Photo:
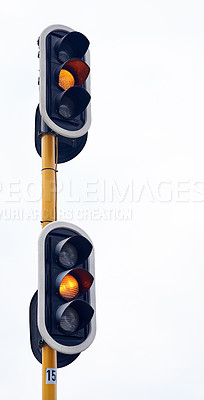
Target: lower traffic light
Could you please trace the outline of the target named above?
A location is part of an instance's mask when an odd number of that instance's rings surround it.
[[[76,354],[86,349],[92,342],[95,336],[95,321],[96,317],[95,312],[94,267],[94,252],[92,242],[83,230],[71,224],[63,222],[52,222],[45,227],[42,231],[39,240],[39,276],[38,299],[38,327],[41,335],[45,342],[52,348],[61,353],[68,354]]]

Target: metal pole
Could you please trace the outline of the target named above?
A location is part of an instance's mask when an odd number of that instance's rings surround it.
[[[57,137],[53,134],[48,134],[46,133],[42,135],[41,142],[42,168],[42,229],[49,223],[57,219],[57,182],[56,178],[57,158]],[[57,361],[57,352],[51,348],[47,345],[42,347],[42,400],[57,400],[57,383],[56,379]]]

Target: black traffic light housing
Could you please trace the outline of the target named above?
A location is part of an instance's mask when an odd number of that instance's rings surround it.
[[[94,259],[93,246],[89,238],[84,231],[74,225],[59,221],[50,223],[43,229],[39,239],[39,275],[38,298],[38,327],[42,337],[47,344],[58,352],[71,355],[79,353],[87,348],[92,342],[95,336],[95,300],[94,277]]]
[[[39,52],[40,66],[39,87],[40,97],[39,106],[36,112],[35,137],[35,144],[38,154],[41,155],[41,135],[44,133],[54,133],[58,136],[59,154],[58,163],[68,161],[74,157],[81,151],[85,144],[87,139],[87,133],[91,123],[90,100],[90,63],[89,42],[87,38],[82,34],[62,25],[52,25],[44,30],[39,38]]]
[[[85,145],[87,140],[87,134],[86,134],[81,137],[77,138],[71,138],[65,137],[61,135],[58,135],[58,161],[57,159],[58,164],[63,163],[69,161],[78,155],[81,151]],[[43,133],[42,129],[41,131],[42,122],[42,118],[39,109],[39,105],[36,110],[35,121],[35,146],[38,154],[41,156],[41,136]]]
[[[45,344],[45,343],[39,331],[37,324],[37,320],[38,298],[38,292],[37,290],[31,300],[29,310],[29,314],[30,336],[30,341],[31,347],[33,354],[37,360],[38,361],[42,364],[42,348]],[[72,363],[78,357],[80,353],[71,355],[57,352],[57,368],[61,368],[66,366]]]

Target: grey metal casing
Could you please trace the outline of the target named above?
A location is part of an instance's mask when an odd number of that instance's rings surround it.
[[[91,123],[91,106],[90,101],[85,111],[85,122],[84,126],[80,129],[75,131],[71,131],[60,127],[52,121],[47,112],[46,103],[46,41],[47,35],[51,32],[55,30],[60,30],[67,31],[67,33],[74,31],[74,30],[66,26],[62,25],[52,25],[43,30],[39,38],[39,48],[40,68],[39,91],[39,104],[41,117],[48,127],[58,134],[70,138],[77,138],[82,136],[87,133]],[[90,53],[88,49],[84,57],[85,62],[90,66]],[[90,74],[85,83],[85,88],[90,94]]]
[[[38,244],[38,328],[41,335],[45,342],[52,348],[57,351],[61,353],[68,354],[74,354],[79,353],[83,351],[90,346],[93,341],[95,337],[96,331],[96,319],[95,312],[96,308],[95,299],[95,282],[93,282],[92,289],[90,292],[90,304],[94,310],[94,314],[89,324],[89,332],[88,336],[83,343],[73,346],[67,346],[60,344],[53,339],[48,332],[46,327],[45,320],[45,241],[48,234],[53,230],[59,228],[64,228],[70,229],[78,233],[83,236],[87,239],[92,243],[92,242],[88,235],[80,228],[73,224],[61,221],[58,221],[49,223],[46,227],[44,227],[39,237]],[[94,250],[93,248],[88,260],[89,272],[94,276],[95,267],[94,256]]]

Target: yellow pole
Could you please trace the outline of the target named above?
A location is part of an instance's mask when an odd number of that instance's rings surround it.
[[[57,188],[56,179],[57,157],[56,143],[57,139],[55,135],[51,134],[44,134],[41,139],[42,170],[42,229],[49,223],[57,219]],[[56,378],[57,362],[57,352],[51,348],[47,345],[42,347],[42,400],[57,400],[57,382]]]
[[[42,166],[42,228],[44,228],[48,223],[57,220],[56,209],[57,198],[56,183],[56,170],[57,166],[56,161],[56,139],[55,135],[49,134],[44,134],[41,139],[41,144]]]
[[[57,373],[56,375],[57,369],[57,352],[51,348],[47,345],[42,346],[42,400],[57,400]]]

